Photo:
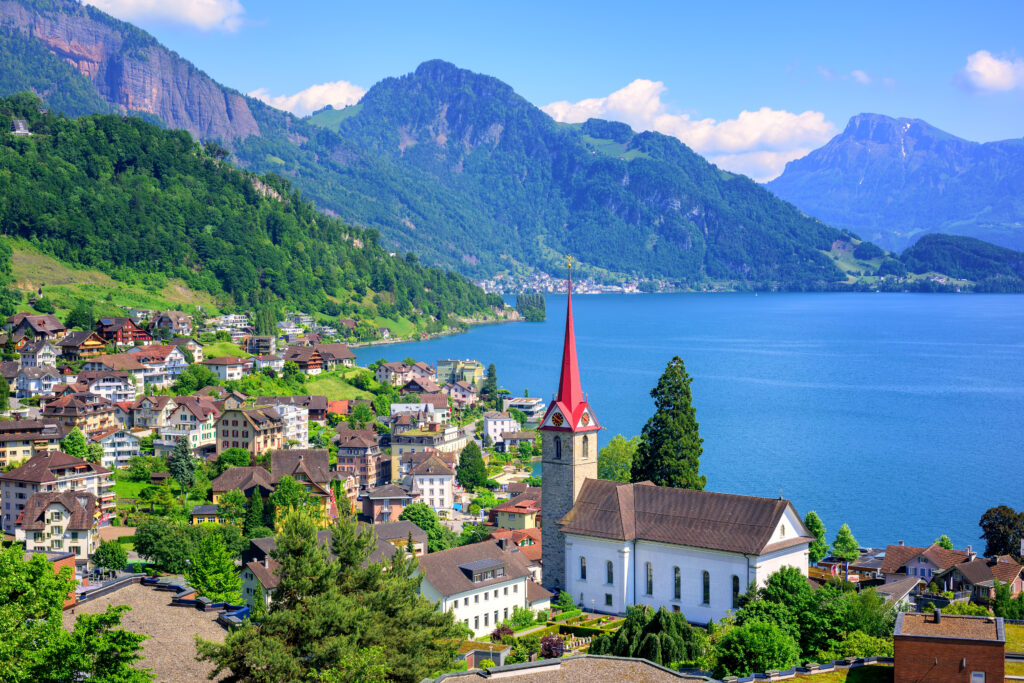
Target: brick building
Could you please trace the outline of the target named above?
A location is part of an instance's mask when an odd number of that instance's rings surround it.
[[[933,613],[898,613],[894,630],[894,683],[1003,683],[1005,671],[1005,638],[1003,618],[950,615],[942,615],[938,609]]]

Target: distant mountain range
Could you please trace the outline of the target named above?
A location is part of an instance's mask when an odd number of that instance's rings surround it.
[[[223,146],[242,168],[285,177],[322,211],[357,226],[376,229],[387,249],[416,252],[422,260],[476,277],[544,271],[561,275],[566,253],[578,260],[581,275],[607,281],[638,277],[697,287],[710,285],[829,289],[873,275],[883,262],[898,263],[850,236],[848,229],[891,248],[903,247],[925,231],[974,232],[1007,244],[1015,234],[1013,215],[1020,215],[1021,142],[975,144],[952,137],[920,122],[865,115],[853,119],[845,132],[807,158],[793,162],[768,188],[713,166],[675,138],[595,119],[576,125],[559,124],[500,81],[441,61],[428,61],[406,76],[385,79],[370,89],[358,105],[341,110],[325,109],[304,120],[223,86],[140,29],[73,0],[0,0],[0,95],[32,89],[53,109],[71,114],[120,112],[144,118]],[[851,169],[863,169],[851,191]],[[901,201],[925,208],[900,208]]]
[[[971,236],[1018,250],[1024,249],[1024,138],[986,143],[963,140],[917,119],[896,119],[876,114],[861,114],[852,118],[843,132],[803,158],[790,162],[781,176],[766,184],[773,192],[810,215],[837,227],[848,229],[891,250],[899,250],[916,241],[923,233],[940,232]]]

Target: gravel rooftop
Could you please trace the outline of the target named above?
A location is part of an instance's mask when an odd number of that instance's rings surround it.
[[[157,681],[167,681],[187,683],[206,681],[212,667],[209,663],[196,661],[195,634],[212,641],[223,642],[227,631],[216,622],[218,612],[201,612],[191,607],[170,606],[171,593],[136,584],[131,584],[124,588],[74,608],[64,612],[64,626],[69,629],[73,626],[76,613],[102,613],[108,605],[128,605],[133,608],[122,616],[122,628],[152,637],[143,642],[143,659],[139,666],[152,669]]]

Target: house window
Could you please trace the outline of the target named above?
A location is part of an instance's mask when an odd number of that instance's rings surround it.
[[[614,564],[610,561],[606,561],[606,584],[614,584]]]
[[[732,607],[735,609],[739,607],[740,585],[740,581],[738,576],[734,575],[732,577]]]
[[[985,683],[985,672],[971,671],[971,683]]]
[[[646,595],[653,595],[653,568],[651,562],[645,563],[646,583]]]
[[[780,537],[785,537],[786,533],[785,524],[783,523],[781,524],[780,525]]]
[[[585,581],[587,577],[587,572],[586,561],[585,557],[581,556],[580,559],[580,580]]]
[[[702,573],[702,604],[707,605],[710,603],[710,577],[709,572],[705,570]]]
[[[489,614],[484,614],[484,625],[486,628],[489,624]]]
[[[676,601],[681,599],[681,575],[680,568],[677,566],[673,568],[673,579],[674,583],[673,593],[673,597]]]
[[[606,592],[605,597],[605,603],[604,601],[605,606],[612,606],[613,602],[612,598],[612,594]]]
[[[479,616],[475,616],[474,619],[474,630],[479,629]]]
[[[562,459],[562,447],[561,440],[559,436],[554,436],[554,459]]]

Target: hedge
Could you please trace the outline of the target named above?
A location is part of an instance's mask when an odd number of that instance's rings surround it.
[[[116,542],[124,544],[134,544],[135,540],[134,534],[129,536],[121,536],[116,538]]]
[[[562,612],[555,617],[553,621],[562,622],[582,615],[582,610],[577,608],[578,609],[569,610]]]
[[[578,637],[584,637],[606,635],[610,635],[610,632],[603,629],[591,627],[567,625],[559,625],[559,634],[569,634]]]

